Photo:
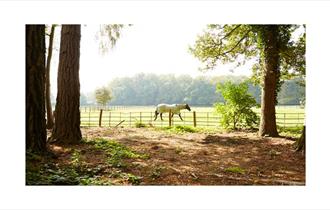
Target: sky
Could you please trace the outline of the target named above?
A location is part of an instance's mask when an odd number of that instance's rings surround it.
[[[81,34],[80,76],[80,80],[81,92],[85,93],[94,91],[97,88],[108,84],[112,79],[117,77],[132,76],[138,73],[172,74],[177,75],[187,74],[193,77],[204,75],[206,76],[232,74],[230,75],[250,75],[249,66],[244,66],[236,69],[232,73],[232,65],[223,65],[212,71],[206,72],[200,72],[198,69],[201,65],[197,58],[193,57],[188,50],[189,46],[193,46],[198,34],[202,34],[206,26],[189,23],[184,25],[180,24],[170,24],[166,25],[162,24],[147,24],[145,25],[137,24],[124,28],[118,41],[115,47],[106,54],[102,54],[99,50],[99,43],[96,39],[96,34],[99,29],[99,25],[82,25]],[[56,28],[56,35],[55,48],[51,70],[51,82],[52,94],[56,95],[56,81],[58,62],[58,52],[59,46],[60,28]]]

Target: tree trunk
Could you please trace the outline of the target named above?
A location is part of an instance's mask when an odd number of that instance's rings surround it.
[[[81,30],[80,25],[63,25],[61,32],[60,57],[59,62],[57,86],[58,88],[55,111],[55,125],[53,131],[52,140],[63,144],[75,144],[80,142],[82,138],[80,127],[80,117],[79,102],[80,94],[79,71],[80,44]]]
[[[47,119],[46,128],[48,129],[52,129],[54,125],[53,110],[52,110],[50,94],[50,70],[51,60],[53,48],[53,41],[55,28],[55,24],[51,26],[51,31],[49,39],[48,53],[47,57],[46,74],[46,101]]]
[[[296,151],[300,151],[305,152],[305,143],[306,139],[305,141],[306,129],[305,130],[306,125],[305,127],[304,125],[302,133],[300,137],[297,141],[295,147],[296,145]]]
[[[31,151],[35,153],[42,153],[46,152],[46,137],[47,139],[46,131],[45,108],[45,84],[45,25],[26,25],[26,150]]]
[[[261,105],[261,118],[259,132],[259,136],[270,136],[274,137],[278,136],[278,133],[276,125],[276,115],[275,111],[276,99],[276,89],[279,72],[279,29],[277,25],[266,25],[268,26],[263,26],[264,28],[261,33],[261,38],[263,42],[264,48],[264,56],[265,68],[263,78]]]

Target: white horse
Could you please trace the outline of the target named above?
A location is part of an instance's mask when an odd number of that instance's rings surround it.
[[[162,114],[168,112],[172,111],[171,112],[172,114],[171,118],[173,118],[174,114],[180,115],[179,116],[180,118],[183,122],[182,116],[181,118],[180,110],[185,109],[191,111],[191,110],[188,104],[171,104],[173,105],[165,104],[158,104],[156,108],[155,115],[155,117],[154,122],[157,118],[158,114],[160,114],[161,121],[162,119],[163,121]]]

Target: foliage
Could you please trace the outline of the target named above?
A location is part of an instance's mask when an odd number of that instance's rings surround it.
[[[249,78],[242,76],[227,76],[205,77],[199,77],[193,78],[187,75],[178,76],[170,75],[142,74],[138,74],[131,77],[118,78],[111,81],[108,86],[113,97],[111,100],[110,104],[115,105],[155,105],[162,102],[171,103],[187,103],[190,105],[205,106],[209,106],[217,102],[224,102],[222,95],[216,94],[216,84],[231,81],[234,83],[239,83]],[[304,88],[296,84],[298,79],[292,80],[285,80],[281,91],[278,97],[280,104],[298,104],[299,100],[305,96]],[[249,88],[248,92],[252,94],[259,104],[261,100],[261,88],[253,84],[253,82],[248,83]],[[290,100],[284,100],[284,98],[288,98]]]
[[[33,153],[27,153],[27,163],[26,184],[31,185],[113,185],[112,180],[108,177],[117,177],[126,182],[136,185],[140,184],[143,178],[130,173],[121,172],[121,169],[113,169],[116,168],[124,168],[128,166],[128,164],[124,162],[124,159],[137,159],[135,158],[146,159],[150,157],[146,154],[142,154],[131,150],[127,147],[115,141],[98,138],[100,139],[86,140],[85,138],[83,144],[92,145],[88,147],[92,149],[100,150],[107,156],[103,164],[107,165],[105,166],[101,164],[95,165],[91,165],[85,162],[84,153],[79,149],[73,149],[69,152],[71,156],[68,162],[60,164],[53,162],[53,159],[48,159],[43,156],[40,156]],[[111,174],[104,178],[103,173],[109,166],[113,167]]]
[[[74,167],[78,167],[80,165],[81,159],[81,155],[79,150],[74,150],[71,157],[71,163]]]
[[[128,173],[126,174],[127,176],[127,181],[133,184],[134,185],[139,185],[141,183],[142,179],[142,177],[138,176]]]
[[[99,49],[102,54],[104,54],[106,53],[115,46],[119,38],[120,38],[121,32],[124,27],[124,25],[122,24],[103,24],[105,25],[100,25],[100,28],[95,37],[99,42]]]
[[[189,48],[191,53],[202,62],[204,66],[200,68],[203,71],[214,69],[218,64],[234,63],[236,67],[244,64],[248,61],[253,61],[254,63],[252,69],[253,75],[251,79],[256,84],[265,85],[263,80],[266,71],[265,66],[266,59],[265,54],[265,50],[269,41],[267,32],[271,29],[271,25],[222,25],[210,24],[201,36],[198,36],[194,46]],[[279,57],[280,71],[276,72],[276,87],[275,100],[277,104],[277,95],[280,91],[283,80],[298,75],[302,77],[304,82],[305,74],[305,25],[277,25],[279,34],[277,38],[279,51]],[[293,34],[300,29],[304,30],[295,41]]]
[[[111,92],[105,87],[104,87],[97,89],[95,92],[95,96],[97,103],[104,106],[112,99],[111,94]]]
[[[258,118],[256,114],[251,108],[257,105],[255,100],[248,92],[248,87],[247,83],[241,83],[236,85],[231,82],[226,82],[226,83],[218,85],[217,90],[219,92],[221,92],[225,100],[225,104],[217,103],[215,105],[216,110],[221,116],[221,125],[226,128],[236,129],[240,127],[252,127],[257,124]]]
[[[255,78],[259,80],[263,73],[264,64],[263,45],[267,40],[264,40],[262,35],[267,29],[266,25],[231,25],[229,24],[221,25],[212,24],[208,25],[203,35],[198,36],[194,46],[189,48],[191,53],[197,58],[205,64],[200,70],[210,70],[215,68],[220,63],[233,63],[237,66],[245,64],[247,60],[253,59],[255,63],[254,68]],[[291,70],[291,72],[303,72],[305,68],[305,30],[300,36],[297,41],[292,38],[292,34],[297,30],[301,28],[305,29],[305,26],[299,25],[279,25],[280,54],[281,70],[287,73]]]
[[[158,167],[156,167],[152,172],[150,176],[153,180],[158,179],[161,175],[162,171],[166,168],[160,166]]]

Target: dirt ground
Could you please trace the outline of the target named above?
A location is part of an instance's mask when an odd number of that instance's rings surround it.
[[[91,139],[98,137],[108,139],[115,140],[133,150],[142,153],[146,154],[150,157],[146,159],[130,159],[124,160],[130,165],[124,169],[125,173],[133,174],[141,179],[140,185],[305,185],[305,158],[303,154],[294,151],[292,145],[294,141],[288,138],[269,138],[271,137],[260,138],[254,133],[239,132],[223,133],[187,133],[179,134],[156,130],[151,128],[82,128],[83,138]],[[99,151],[93,152],[88,152],[87,146],[80,146],[79,150],[85,154],[85,161],[92,165],[103,164],[104,169],[103,175],[113,173],[114,168],[108,168],[101,160],[105,157]],[[60,156],[60,161],[65,161],[70,157],[63,152]],[[113,179],[114,184],[122,185],[129,184],[119,180]],[[55,152],[61,153],[61,148],[54,145],[52,147]]]

